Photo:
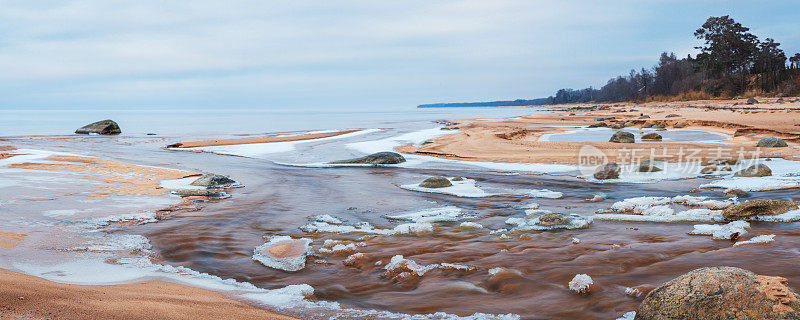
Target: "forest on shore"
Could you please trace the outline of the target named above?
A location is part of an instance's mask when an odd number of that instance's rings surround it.
[[[780,48],[780,43],[768,37],[762,41],[747,28],[728,16],[709,18],[693,35],[704,43],[695,49],[701,50],[695,57],[689,56],[680,59],[673,53],[662,52],[658,64],[649,69],[633,70],[627,75],[610,79],[602,88],[562,89],[546,99],[548,104],[600,102],[643,101],[668,101],[761,96],[765,95],[780,96],[791,96],[800,94],[800,53],[796,53],[790,57]]]

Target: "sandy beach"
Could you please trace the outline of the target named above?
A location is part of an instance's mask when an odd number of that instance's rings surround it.
[[[181,142],[168,145],[169,148],[191,148],[198,147],[221,146],[238,145],[249,144],[266,143],[281,142],[300,141],[332,137],[360,131],[361,130],[348,130],[344,131],[317,133],[284,136],[276,134],[273,136],[246,138],[210,140]]]
[[[580,147],[587,144],[598,148],[608,155],[611,161],[615,161],[620,149],[641,147],[662,149],[669,154],[676,154],[679,149],[699,149],[703,158],[715,158],[719,145],[711,143],[659,142],[635,143],[540,141],[542,135],[566,132],[598,123],[597,119],[609,119],[602,121],[610,126],[616,123],[631,122],[633,126],[622,129],[628,131],[640,130],[645,123],[665,125],[669,129],[674,129],[678,123],[680,128],[724,133],[732,137],[725,149],[742,149],[749,154],[755,151],[758,140],[765,137],[778,137],[788,142],[791,148],[763,148],[761,156],[792,159],[800,156],[800,148],[796,147],[800,137],[800,103],[776,103],[774,98],[757,105],[746,105],[743,100],[709,100],[701,101],[635,104],[627,103],[609,105],[605,110],[585,110],[599,104],[556,105],[551,107],[559,112],[532,115],[492,122],[470,119],[449,119],[461,133],[435,138],[421,146],[406,145],[396,149],[401,152],[463,160],[491,162],[546,163],[575,164]]]
[[[74,285],[57,283],[40,278],[6,270],[0,269],[0,317],[7,319],[207,319],[297,319],[265,310],[227,298],[216,292],[163,281],[148,281],[116,285]]]

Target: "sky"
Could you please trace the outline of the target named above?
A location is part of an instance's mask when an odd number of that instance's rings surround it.
[[[187,109],[232,108],[317,110],[335,108],[359,109],[404,108],[426,103],[502,100],[545,97],[562,88],[600,87],[611,77],[654,65],[662,51],[672,51],[681,56],[694,53],[698,42],[692,34],[709,16],[730,15],[761,38],[773,37],[789,55],[800,52],[800,4],[795,0],[757,1],[713,0],[547,1],[473,0],[451,1],[420,0],[392,1],[362,0],[316,1],[229,0],[225,1],[0,0],[0,109],[73,108],[183,108]]]

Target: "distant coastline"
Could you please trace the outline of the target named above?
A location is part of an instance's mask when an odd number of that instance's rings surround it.
[[[449,103],[443,103],[423,104],[416,107],[418,108],[430,108],[453,107],[500,107],[517,106],[521,106],[544,105],[548,103],[548,98],[540,98],[538,99],[530,99],[532,100],[519,99],[511,101],[500,101],[478,102],[471,102]]]

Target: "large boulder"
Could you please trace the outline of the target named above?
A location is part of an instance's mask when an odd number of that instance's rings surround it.
[[[764,138],[760,140],[757,144],[757,147],[788,147],[787,143],[781,139],[780,138],[772,137],[767,137],[769,138]]]
[[[798,209],[797,203],[790,201],[763,199],[757,199],[748,201],[726,208],[721,215],[728,219],[737,219],[757,215],[776,215],[784,213],[788,211]]]
[[[707,267],[691,271],[672,280],[651,291],[642,302],[635,316],[635,320],[676,319],[702,319],[706,320],[725,319],[800,319],[800,301],[796,292],[787,286],[787,279],[780,277],[762,276],[743,269],[732,267]]]
[[[593,175],[595,179],[601,180],[610,179],[615,179],[619,178],[619,175],[621,170],[618,164],[614,162],[611,162],[599,167],[598,167]]]
[[[662,136],[660,134],[656,133],[652,132],[654,133],[649,133],[642,136],[641,139],[644,140],[655,140],[660,141],[662,140]]]
[[[739,177],[756,177],[771,176],[772,172],[770,168],[763,164],[757,164],[741,170],[735,173],[734,176]]]
[[[113,135],[120,134],[121,130],[118,124],[112,120],[102,120],[87,125],[80,128],[75,131],[76,134],[92,134]]]
[[[201,177],[190,183],[190,185],[198,186],[213,187],[230,185],[235,183],[235,181],[225,176],[220,175],[216,174],[206,174]]]
[[[379,152],[370,155],[358,158],[328,162],[331,164],[394,164],[398,164],[406,161],[404,157],[398,153],[392,152]]]
[[[624,131],[619,131],[615,133],[614,133],[610,139],[609,142],[620,143],[634,143],[635,141],[634,135],[632,133]]]
[[[452,186],[452,184],[446,177],[438,176],[436,177],[432,177],[428,178],[418,185],[421,187],[428,188],[442,188]]]

